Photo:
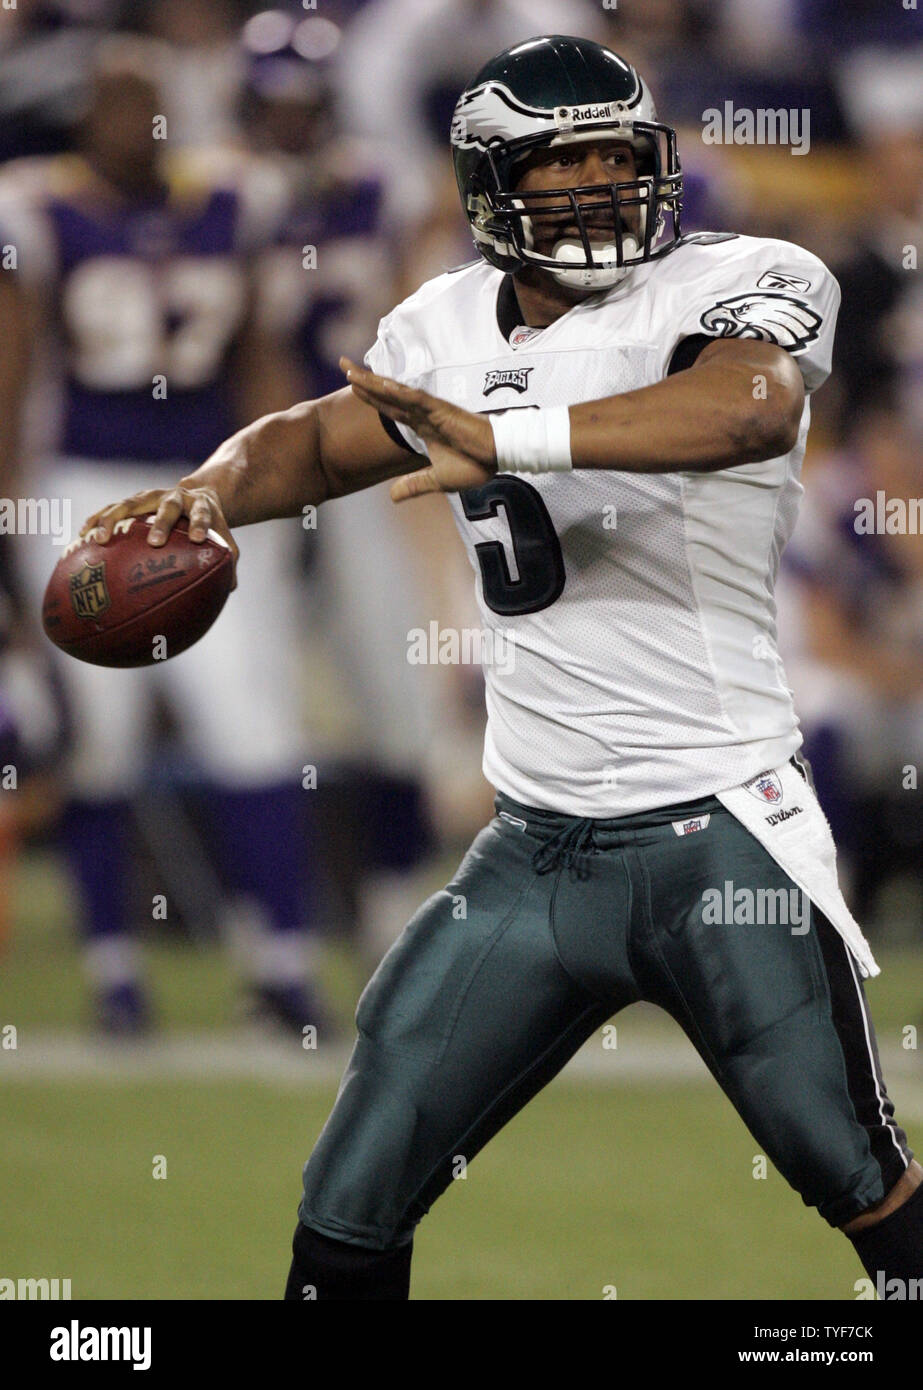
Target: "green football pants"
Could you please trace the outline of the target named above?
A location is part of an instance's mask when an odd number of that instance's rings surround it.
[[[883,1198],[912,1158],[882,1081],[874,1035],[857,968],[842,939],[814,907],[799,911],[800,892],[759,842],[714,798],[609,821],[580,819],[522,806],[500,793],[494,819],[478,834],[450,884],[423,904],[383,960],[358,1001],[356,1042],[332,1112],[305,1167],[301,1221],[328,1237],[380,1250],[404,1244],[436,1197],[500,1128],[553,1077],[602,1024],[629,1003],[643,999],[662,1006],[684,1029],[757,1142],[790,1184],[833,1225],[840,1225]]]

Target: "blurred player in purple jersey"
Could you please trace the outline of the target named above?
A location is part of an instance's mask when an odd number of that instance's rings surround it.
[[[426,752],[427,696],[406,657],[408,632],[428,611],[408,534],[414,521],[398,515],[381,490],[364,495],[359,506],[326,508],[317,531],[309,531],[311,561],[331,653],[357,713],[361,733],[334,739],[326,780],[336,779],[338,820],[346,816],[353,830],[343,840],[339,878],[352,881],[348,905],[357,915],[370,955],[377,959],[407,918],[420,894],[411,874],[433,847],[422,767]],[[244,122],[250,145],[283,180],[288,191],[288,207],[272,240],[259,257],[259,315],[264,331],[289,343],[300,371],[299,395],[325,394],[340,388],[342,373],[338,363],[345,342],[363,352],[393,297],[400,230],[393,219],[376,147],[337,130],[331,78],[324,63],[307,60],[297,50],[299,18],[274,12],[275,47],[263,42],[258,53],[247,48],[248,28],[244,32],[247,77]],[[415,712],[414,728],[409,730],[405,714],[411,706]]]
[[[160,49],[148,40],[116,39],[101,48],[81,133],[81,154],[32,163],[6,174],[0,219],[19,249],[19,277],[40,324],[37,370],[47,367],[60,404],[53,427],[31,444],[41,463],[32,487],[70,501],[75,519],[117,490],[135,491],[175,474],[177,462],[201,458],[240,423],[293,397],[284,357],[254,322],[253,262],[273,226],[275,182],[259,183],[259,170],[236,163],[232,178],[173,155],[156,76]],[[111,1032],[142,1030],[149,1014],[139,958],[128,924],[125,887],[131,868],[129,803],[150,763],[147,723],[154,698],[164,698],[178,719],[192,766],[205,787],[221,847],[221,873],[238,921],[248,922],[246,961],[251,1002],[259,1013],[298,1030],[318,1022],[319,1005],[307,981],[304,892],[303,767],[310,760],[299,715],[292,560],[300,528],[283,523],[260,536],[248,557],[257,578],[247,595],[235,594],[219,625],[193,650],[148,671],[108,671],[73,661],[62,663],[76,723],[64,835],[85,910],[88,968],[102,1025]],[[37,597],[60,553],[44,537],[28,537],[27,560]]]

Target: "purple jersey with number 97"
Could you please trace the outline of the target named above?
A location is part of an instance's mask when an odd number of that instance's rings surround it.
[[[162,195],[133,201],[100,192],[91,179],[77,176],[62,192],[49,190],[34,210],[40,214],[48,256],[41,277],[53,293],[62,354],[63,398],[58,450],[65,455],[104,460],[165,461],[205,458],[234,430],[227,358],[247,312],[247,286],[241,193],[234,187],[202,183],[165,189]]]

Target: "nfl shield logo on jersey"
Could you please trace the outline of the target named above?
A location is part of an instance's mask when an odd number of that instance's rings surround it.
[[[757,798],[771,804],[776,804],[782,801],[783,795],[780,779],[773,772],[764,772],[745,784],[747,790]]]
[[[70,592],[75,613],[82,618],[93,619],[106,610],[111,603],[105,580],[105,561],[94,565],[87,563],[70,579]]]

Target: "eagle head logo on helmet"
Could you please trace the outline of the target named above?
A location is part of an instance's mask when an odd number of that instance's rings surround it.
[[[485,65],[460,96],[452,119],[450,136],[460,197],[479,252],[488,262],[509,273],[532,264],[551,273],[562,285],[591,292],[618,284],[633,267],[671,252],[681,236],[682,177],[673,128],[658,121],[651,93],[643,79],[629,63],[610,50],[590,40],[554,35],[533,38],[501,53]],[[630,181],[527,192],[517,189],[516,166],[538,148],[567,147],[588,140],[630,142],[635,154],[636,177]],[[578,234],[559,238],[547,255],[536,249],[533,219],[539,210],[544,217],[564,213]],[[611,214],[611,239],[591,241],[588,212]]]

